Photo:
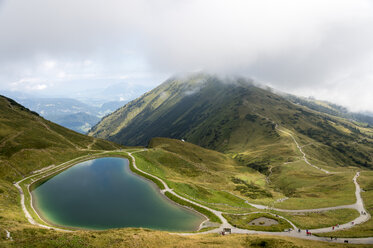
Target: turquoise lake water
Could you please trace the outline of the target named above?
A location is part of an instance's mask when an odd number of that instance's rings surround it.
[[[195,231],[205,218],[198,214],[175,204],[161,195],[155,185],[130,171],[127,159],[109,157],[96,159],[80,163],[64,171],[45,182],[33,190],[34,206],[44,219],[53,224],[69,227],[103,230],[101,229],[128,227],[139,227],[172,231]]]

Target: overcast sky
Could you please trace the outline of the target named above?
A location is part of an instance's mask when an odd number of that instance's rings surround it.
[[[0,90],[12,90],[49,95],[72,96],[94,89],[104,89],[111,85],[137,85],[142,89],[150,89],[174,74],[185,72],[204,71],[225,74],[247,76],[280,90],[305,96],[312,96],[344,105],[355,111],[364,110],[373,111],[373,1],[355,0],[288,1],[274,0],[138,0],[134,1],[114,0],[31,0],[0,0]]]

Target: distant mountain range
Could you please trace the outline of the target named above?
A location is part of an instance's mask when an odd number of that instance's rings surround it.
[[[82,133],[86,133],[90,128],[99,122],[102,117],[114,111],[125,104],[125,101],[110,101],[98,106],[89,105],[77,100],[69,98],[52,98],[32,97],[32,96],[16,92],[13,92],[7,95],[10,95],[18,102],[31,110],[36,112],[45,118],[72,130]]]
[[[122,144],[131,145],[147,145],[152,137],[166,137],[186,140],[200,146],[231,154],[236,158],[252,167],[264,167],[272,161],[283,157],[287,144],[283,142],[276,130],[277,126],[285,128],[296,134],[301,143],[310,144],[307,148],[322,163],[337,165],[349,165],[373,167],[373,133],[368,124],[351,121],[351,116],[335,106],[330,107],[324,107],[293,97],[276,94],[271,89],[258,87],[249,80],[244,78],[222,78],[202,73],[184,77],[175,77],[168,80],[159,86],[122,107],[104,118],[90,130],[89,135],[106,139]],[[359,121],[363,121],[362,116],[358,115]],[[370,117],[366,116],[369,122]]]
[[[313,98],[308,98],[300,97],[288,94],[284,94],[283,96],[290,101],[296,104],[302,105],[314,110],[335,116],[345,118],[353,121],[365,123],[373,127],[373,113],[369,112],[365,112],[359,113],[349,111],[348,109],[342,106],[325,101],[321,101]]]
[[[0,160],[1,164],[0,177],[0,183],[3,179],[10,182],[15,178],[26,175],[32,171],[53,163],[67,160],[74,156],[81,154],[88,153],[83,150],[89,148],[94,149],[115,149],[119,146],[110,142],[103,140],[94,139],[85,135],[80,134],[56,124],[43,118],[36,113],[26,108],[15,101],[6,97],[0,95]]]

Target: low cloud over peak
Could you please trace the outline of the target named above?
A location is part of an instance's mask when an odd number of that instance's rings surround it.
[[[371,26],[373,22],[373,3],[367,0],[293,1],[258,0],[250,1],[239,0],[225,1],[221,0],[141,1],[74,1],[52,2],[45,0],[26,1],[16,0],[5,0],[0,3],[0,89],[10,89],[12,82],[22,81],[24,86],[29,78],[39,78],[42,83],[28,82],[32,85],[45,85],[44,91],[57,92],[80,83],[79,90],[86,88],[104,88],[112,84],[129,82],[154,86],[169,76],[179,72],[203,70],[214,73],[247,76],[281,90],[304,95],[309,95],[343,104],[354,110],[373,110],[373,101],[367,92],[373,92],[373,32]]]

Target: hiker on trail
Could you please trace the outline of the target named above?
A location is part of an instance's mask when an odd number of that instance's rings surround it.
[[[333,230],[336,228],[333,226],[332,229]]]
[[[350,224],[354,225],[354,222],[353,222]]]
[[[302,230],[298,229],[298,233],[302,232],[300,231]]]

